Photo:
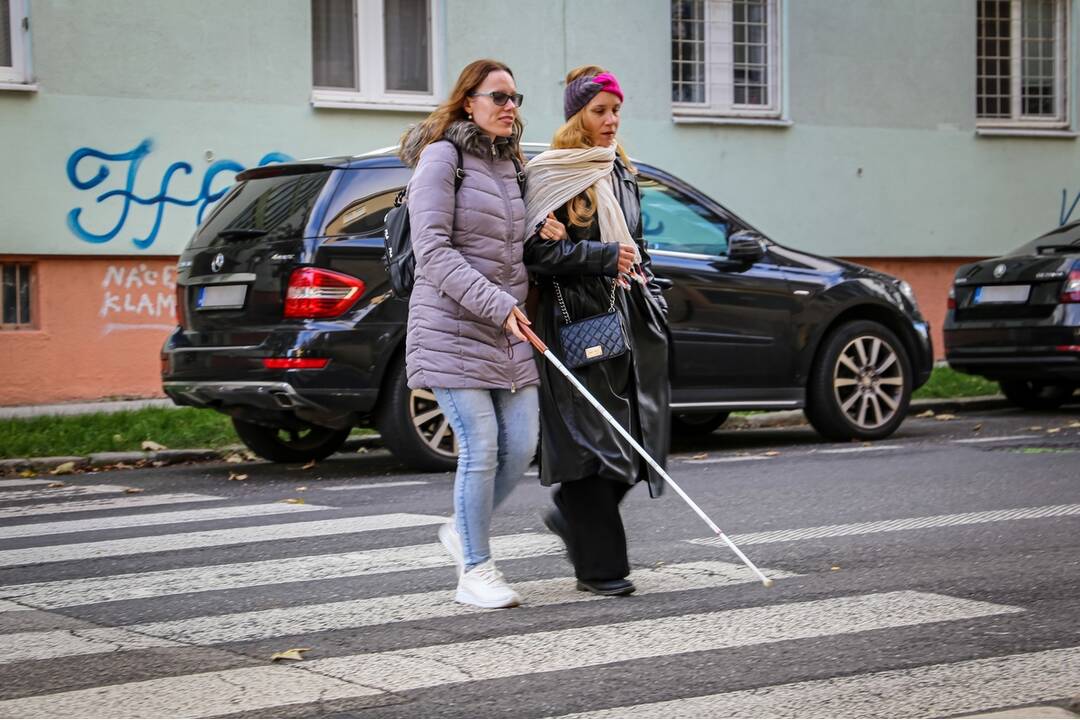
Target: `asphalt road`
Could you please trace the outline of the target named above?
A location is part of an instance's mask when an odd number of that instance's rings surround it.
[[[0,717],[269,717],[543,717],[575,715],[629,717],[939,717],[1034,704],[1065,704],[1080,691],[1080,408],[1055,413],[982,412],[949,419],[911,419],[887,442],[841,445],[823,443],[807,428],[718,432],[706,438],[678,438],[668,470],[776,582],[766,590],[671,492],[656,500],[637,487],[624,506],[638,595],[604,600],[575,591],[559,545],[537,519],[549,493],[528,476],[494,521],[496,561],[525,598],[525,607],[503,611],[469,611],[451,600],[455,571],[434,538],[438,521],[450,511],[450,474],[412,475],[382,451],[337,456],[312,468],[254,463],[168,467],[70,476],[62,489],[21,479],[0,480]],[[270,661],[275,652],[308,647],[301,661]]]

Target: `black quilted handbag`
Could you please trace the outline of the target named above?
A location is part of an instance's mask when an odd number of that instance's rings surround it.
[[[559,329],[560,339],[564,354],[563,361],[566,366],[575,369],[620,356],[626,353],[628,348],[626,337],[619,313],[615,310],[616,282],[612,282],[611,301],[608,312],[576,321],[571,321],[558,282],[552,281],[565,322]]]

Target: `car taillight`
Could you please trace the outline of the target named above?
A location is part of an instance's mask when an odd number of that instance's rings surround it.
[[[948,310],[955,310],[957,305],[956,302],[956,297],[955,286],[950,286],[948,293],[947,306]]]
[[[1060,302],[1065,303],[1080,303],[1080,270],[1072,270],[1069,275],[1064,285],[1060,298]]]
[[[186,286],[178,284],[176,286],[176,295],[175,318],[177,325],[183,328],[187,325],[186,300]]]
[[[351,276],[319,268],[306,267],[294,270],[290,278],[285,301],[284,314],[285,318],[324,318],[335,317],[345,312],[363,294],[365,286],[362,280]]]
[[[262,362],[267,369],[320,369],[327,366],[329,359],[323,358],[294,357],[292,358],[263,358]]]

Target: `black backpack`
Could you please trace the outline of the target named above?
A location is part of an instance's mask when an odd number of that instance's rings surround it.
[[[411,244],[409,215],[407,204],[407,186],[399,192],[395,200],[394,207],[389,210],[385,218],[384,239],[385,252],[384,261],[394,295],[399,298],[406,298],[411,294],[415,281],[415,258]],[[460,188],[465,175],[461,148],[454,144],[457,155],[457,163],[454,182],[455,194]],[[517,173],[517,181],[524,197],[525,176],[517,157],[512,157]]]

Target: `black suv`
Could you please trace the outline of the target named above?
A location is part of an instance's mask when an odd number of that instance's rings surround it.
[[[406,387],[403,352],[407,303],[392,296],[383,263],[383,218],[411,174],[390,151],[359,156],[311,160],[247,170],[199,228],[178,261],[178,326],[162,350],[164,391],[178,404],[215,409],[230,415],[241,439],[256,453],[273,461],[292,462],[323,458],[341,447],[353,426],[375,425],[399,460],[419,469],[448,469],[455,463],[454,437],[431,392]],[[857,265],[793,250],[776,244],[714,200],[657,167],[639,163],[646,239],[670,307],[672,406],[676,433],[712,432],[734,410],[804,408],[815,428],[828,439],[875,439],[889,436],[902,422],[912,391],[928,379],[933,358],[928,329],[908,285],[900,280]]]
[[[1080,384],[1080,221],[1057,228],[1025,244],[1005,256],[965,265],[958,269],[950,292],[943,334],[948,364],[958,371],[981,375],[999,382],[1006,397],[1019,406],[1031,409],[1054,409],[1070,399]]]

